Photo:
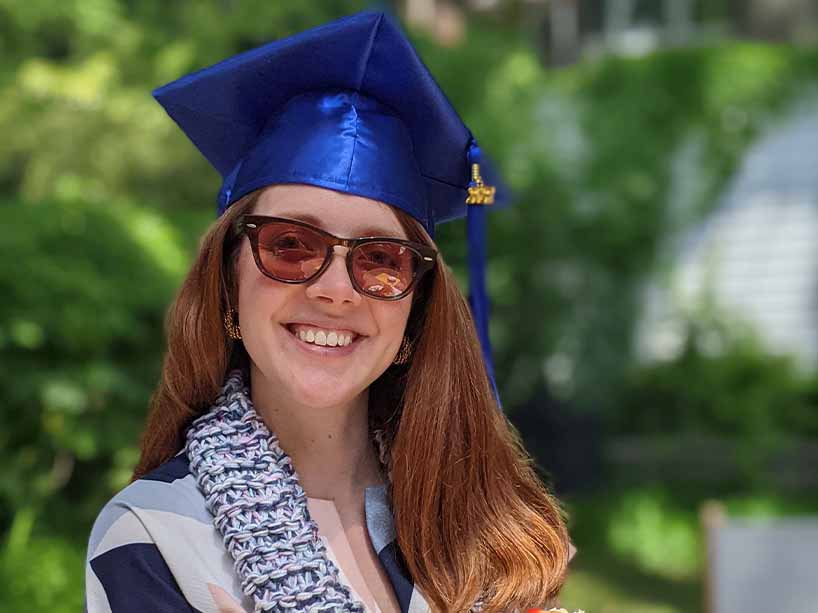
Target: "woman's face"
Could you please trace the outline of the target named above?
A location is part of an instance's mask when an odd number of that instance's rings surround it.
[[[344,256],[336,251],[328,268],[317,278],[302,284],[286,284],[266,277],[256,267],[249,240],[244,239],[240,250],[238,262],[238,312],[243,342],[252,362],[253,376],[261,375],[281,401],[318,408],[343,405],[355,399],[389,367],[400,347],[411,308],[412,295],[396,301],[378,300],[361,295],[354,288],[349,277]],[[340,237],[379,236],[407,237],[392,209],[381,202],[317,187],[300,185],[273,185],[262,192],[253,213],[302,220]],[[351,345],[334,347],[307,342],[312,338],[330,338],[333,332],[336,338],[352,337]],[[306,341],[299,338],[303,331]]]

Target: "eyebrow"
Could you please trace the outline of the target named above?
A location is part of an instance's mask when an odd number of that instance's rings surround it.
[[[357,237],[383,237],[402,238],[404,237],[393,229],[388,229],[378,226],[367,226],[360,229],[355,233]],[[308,213],[292,213],[285,212],[281,213],[276,213],[276,216],[305,222],[329,232],[318,217]],[[353,237],[344,237],[348,239]]]

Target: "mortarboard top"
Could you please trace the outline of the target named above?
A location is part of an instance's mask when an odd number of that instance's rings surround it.
[[[488,317],[484,283],[485,235],[484,206],[466,204],[469,188],[480,182],[472,173],[474,164],[480,162],[480,151],[472,135],[398,26],[384,13],[362,12],[253,49],[178,79],[155,90],[153,95],[224,179],[218,198],[218,214],[244,195],[262,187],[278,183],[306,183],[383,201],[413,215],[433,236],[435,223],[468,216],[471,304],[492,386],[494,382],[488,342]]]

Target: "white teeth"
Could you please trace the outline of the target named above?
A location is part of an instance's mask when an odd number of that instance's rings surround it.
[[[354,335],[336,331],[332,331],[305,329],[301,329],[294,333],[300,340],[322,346],[339,347],[349,346],[353,341]]]

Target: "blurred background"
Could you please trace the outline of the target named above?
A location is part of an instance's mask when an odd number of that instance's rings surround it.
[[[711,583],[702,509],[739,519],[818,516],[818,5],[810,0],[405,0],[383,4],[398,14],[428,66],[513,188],[517,204],[491,216],[489,285],[493,303],[492,336],[504,409],[520,430],[544,477],[564,502],[577,549],[561,604],[595,613],[690,613],[703,610]],[[163,315],[214,215],[219,178],[150,97],[151,88],[243,50],[373,5],[363,1],[162,0],[0,0],[0,418],[0,611],[81,610],[85,545],[92,521],[105,501],[128,482],[150,393],[157,380],[163,348]],[[438,229],[442,251],[466,289],[464,223],[454,222]]]

